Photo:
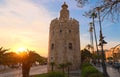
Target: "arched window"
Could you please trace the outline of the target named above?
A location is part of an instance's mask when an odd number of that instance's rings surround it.
[[[70,49],[74,48],[72,47],[72,43],[69,43],[69,49]]]
[[[51,49],[54,49],[54,44],[52,44],[51,47]]]

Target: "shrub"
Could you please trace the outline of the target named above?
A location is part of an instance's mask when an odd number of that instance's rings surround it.
[[[81,73],[82,77],[103,77],[103,74],[100,72],[94,67],[89,63],[84,63],[82,66],[82,72]]]
[[[93,66],[89,63],[86,62],[82,64],[82,69],[83,69],[88,66]]]
[[[99,71],[97,69],[92,66],[89,66],[85,67],[82,71],[82,75],[83,77],[87,77],[91,74],[93,73],[97,73]]]
[[[49,74],[48,72],[48,77],[65,77],[65,75],[63,73],[59,72],[50,72]]]

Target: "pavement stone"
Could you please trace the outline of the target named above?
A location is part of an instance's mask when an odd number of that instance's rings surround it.
[[[112,66],[108,66],[107,64],[107,71],[109,76],[112,77],[120,77],[120,70],[118,73],[118,70],[113,68]],[[95,66],[99,71],[104,72],[102,70],[102,66],[97,67],[99,66]]]
[[[78,70],[75,70],[77,71],[70,71],[70,77],[80,77],[80,72],[82,71]]]

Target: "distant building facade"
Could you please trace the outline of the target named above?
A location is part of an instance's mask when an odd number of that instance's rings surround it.
[[[120,44],[119,46],[112,48],[105,52],[106,56],[106,59],[110,57],[113,57],[113,61],[116,62],[120,62]]]
[[[70,67],[71,70],[75,70],[80,69],[81,59],[80,48],[80,44],[79,29],[79,22],[77,20],[70,18],[69,17],[69,13],[68,6],[65,2],[62,6],[62,8],[60,12],[60,17],[52,20],[50,25],[49,38],[49,47],[48,51],[49,49],[48,58],[48,71],[52,70],[51,69],[50,63],[53,62],[55,63],[54,68],[54,70],[59,70],[59,64],[64,64],[68,63],[68,62],[72,64]]]

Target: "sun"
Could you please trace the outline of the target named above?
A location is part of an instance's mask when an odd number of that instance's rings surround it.
[[[17,49],[17,52],[25,52],[27,49],[23,47],[21,47]]]

